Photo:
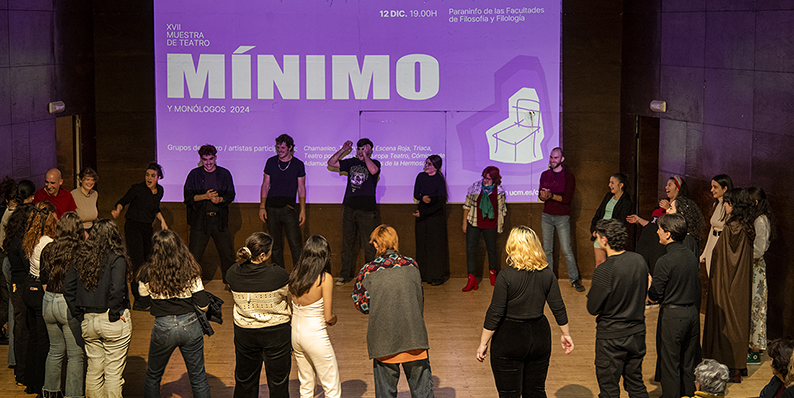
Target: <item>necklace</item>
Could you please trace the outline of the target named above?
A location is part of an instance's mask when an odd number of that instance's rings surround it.
[[[285,171],[289,168],[291,164],[292,158],[291,158],[287,164],[285,168],[282,169],[280,163],[281,163],[280,159],[277,165],[280,171],[284,172]]]

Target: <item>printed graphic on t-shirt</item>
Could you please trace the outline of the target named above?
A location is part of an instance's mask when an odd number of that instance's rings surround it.
[[[350,168],[349,175],[350,184],[351,192],[355,192],[363,186],[364,182],[369,178],[370,174],[366,166],[355,165]]]

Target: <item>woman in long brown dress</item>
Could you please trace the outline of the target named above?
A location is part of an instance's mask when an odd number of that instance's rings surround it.
[[[711,263],[710,284],[711,289],[708,299],[703,337],[703,358],[712,358],[728,366],[731,372],[731,382],[741,382],[741,375],[747,375],[746,362],[750,328],[750,299],[752,275],[754,229],[752,207],[749,195],[745,189],[737,188],[727,191],[723,197],[723,203],[728,219],[712,253]]]

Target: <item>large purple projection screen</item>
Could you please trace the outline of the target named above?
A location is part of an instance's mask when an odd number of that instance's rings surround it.
[[[383,164],[377,195],[379,203],[411,203],[414,181],[429,154],[438,154],[443,158],[451,202],[464,202],[467,187],[477,180],[486,166],[499,166],[509,202],[536,201],[539,176],[547,167],[548,152],[559,143],[560,75],[560,0],[444,0],[387,0],[371,1],[293,0],[282,2],[254,0],[155,0],[155,55],[157,134],[157,158],[166,170],[164,201],[181,201],[183,182],[189,170],[198,165],[197,147],[208,142],[218,147],[218,164],[232,171],[239,202],[258,202],[265,160],[274,154],[274,138],[285,132],[295,138],[295,156],[306,163],[308,203],[341,203],[346,178],[328,170],[325,162],[346,141],[369,137],[375,144],[373,157]]]

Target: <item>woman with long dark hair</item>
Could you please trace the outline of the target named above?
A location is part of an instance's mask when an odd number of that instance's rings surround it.
[[[657,227],[656,222],[659,217],[664,214],[670,206],[670,202],[674,200],[678,197],[689,197],[687,184],[683,178],[677,175],[670,177],[665,186],[665,191],[667,198],[659,200],[659,207],[654,210],[650,219],[645,219],[633,214],[629,215],[626,219],[629,223],[639,224],[643,227],[636,245],[636,252],[642,255],[649,267],[650,275],[653,274],[655,264],[659,257],[666,253],[665,246],[660,243],[657,234]]]
[[[616,173],[609,177],[609,191],[604,197],[591,222],[591,236],[590,240],[594,242],[595,265],[597,266],[606,260],[606,252],[599,245],[596,239],[595,227],[597,222],[602,219],[616,219],[625,223],[627,218],[632,212],[634,208],[632,200],[630,196],[626,191],[628,190],[628,177],[623,173]]]
[[[734,188],[726,192],[723,197],[723,205],[728,216],[725,226],[712,253],[710,281],[710,291],[707,302],[703,336],[703,357],[712,358],[726,365],[731,371],[731,381],[739,383],[747,371],[746,363],[750,330],[751,284],[753,258],[754,218],[751,199],[746,189]]]
[[[500,397],[516,396],[545,397],[545,383],[551,352],[551,333],[548,321],[543,313],[547,301],[561,331],[561,345],[567,355],[575,348],[569,332],[566,309],[561,296],[557,279],[545,260],[545,254],[535,232],[526,226],[520,226],[512,229],[506,245],[508,267],[498,274],[491,303],[486,314],[484,327],[476,356],[478,361],[483,362],[487,353],[489,343],[493,340],[492,346],[491,365],[498,392]]]
[[[755,237],[753,244],[753,261],[751,319],[750,347],[747,360],[748,363],[760,363],[760,355],[767,345],[767,302],[768,294],[766,278],[766,264],[763,256],[769,247],[770,241],[776,237],[776,222],[763,188],[752,187],[747,190],[753,205],[753,209]]]
[[[13,292],[13,285],[10,256],[10,247],[5,245],[6,238],[8,237],[7,230],[12,215],[16,209],[24,204],[32,202],[36,189],[35,184],[29,180],[23,180],[16,184],[9,184],[4,193],[7,205],[0,222],[0,247],[3,253],[2,270],[6,285],[8,298],[8,326],[7,330],[9,342],[8,353],[8,361],[9,367],[13,367],[16,375],[21,375],[24,371],[24,357],[18,363],[16,359],[16,350],[20,348],[16,340],[25,339],[25,345],[27,337],[18,336],[15,331],[17,323],[15,319],[17,312],[22,313],[22,306],[21,289],[17,292]],[[26,223],[30,208],[21,220],[22,228],[26,227]],[[22,273],[22,283],[23,285],[26,275]],[[23,228],[20,233],[24,234]],[[26,346],[21,349],[26,350]]]
[[[692,200],[683,196],[678,196],[675,200],[671,201],[670,206],[667,210],[667,214],[680,214],[685,217],[687,228],[687,234],[683,242],[685,246],[698,256],[700,249],[699,244],[704,223],[704,218],[697,204]]]
[[[271,254],[273,240],[267,233],[255,232],[246,239],[245,245],[237,251],[237,263],[233,264],[225,275],[234,299],[234,337],[236,360],[234,397],[239,398],[258,397],[259,382],[263,361],[265,368],[270,397],[289,397],[288,380],[291,367],[291,333],[290,322],[291,314],[288,302],[288,285],[289,275],[281,266],[265,263]]]
[[[67,398],[83,396],[84,374],[83,341],[80,323],[71,315],[62,292],[63,283],[67,270],[73,266],[78,244],[86,236],[80,216],[75,212],[66,212],[61,218],[56,229],[53,242],[44,249],[41,256],[40,279],[45,289],[42,305],[43,318],[45,322],[50,344],[44,369],[45,373],[42,391],[45,398],[58,397],[61,393],[61,372],[64,359],[68,358],[63,396]]]
[[[729,190],[734,188],[732,180],[727,174],[720,174],[715,176],[711,181],[711,187],[710,191],[714,199],[713,210],[709,221],[711,227],[707,239],[706,245],[700,257],[700,261],[705,264],[707,275],[710,274],[711,266],[712,252],[723,229],[728,216],[723,205],[723,195]]]
[[[417,175],[414,187],[414,198],[417,204],[417,208],[413,214],[415,219],[416,257],[423,281],[435,286],[441,285],[449,279],[449,252],[447,236],[446,212],[447,194],[446,181],[441,171],[442,159],[439,155],[429,155],[425,162],[423,172]]]
[[[40,279],[40,262],[42,250],[53,240],[58,221],[55,206],[49,202],[39,202],[28,218],[28,227],[22,242],[22,246],[29,263],[27,281],[23,291],[23,300],[25,305],[27,326],[28,344],[26,352],[28,369],[25,374],[25,383],[29,391],[40,393],[44,384],[46,359],[48,354],[49,346],[48,334],[42,311],[42,302],[44,294],[44,287]]]
[[[507,213],[506,202],[506,192],[501,185],[501,177],[499,169],[494,166],[487,166],[482,173],[482,179],[475,182],[468,189],[464,206],[463,221],[463,230],[466,237],[466,250],[468,281],[462,291],[478,290],[478,282],[475,275],[476,269],[476,253],[481,234],[484,239],[487,253],[490,284],[494,285],[499,267],[496,246],[497,234],[502,232],[505,217]]]
[[[127,283],[131,278],[129,271],[129,259],[124,248],[118,228],[112,220],[100,219],[95,222],[88,238],[79,244],[75,266],[67,271],[63,289],[69,309],[74,317],[81,321],[82,334],[85,341],[85,350],[88,358],[85,384],[86,396],[95,396],[111,398],[121,397],[124,382],[123,375],[128,350],[131,338],[131,323]]]
[[[140,271],[138,276],[141,299],[151,298],[151,314],[156,317],[152,330],[147,364],[148,366],[144,383],[144,396],[148,398],[159,397],[161,379],[172,353],[178,347],[185,363],[194,398],[210,398],[210,391],[206,376],[204,362],[204,343],[203,332],[194,309],[194,303],[204,310],[208,307],[209,301],[201,279],[201,268],[177,234],[169,230],[160,230],[152,237],[152,254]]]
[[[289,291],[292,297],[293,314],[292,319],[292,344],[297,365],[300,384],[300,396],[304,398],[314,397],[315,379],[319,380],[328,398],[341,396],[341,383],[335,354],[326,330],[327,326],[336,325],[337,318],[332,309],[332,297],[334,282],[331,275],[331,251],[327,240],[319,235],[313,235],[306,241],[299,259],[289,279]]]

